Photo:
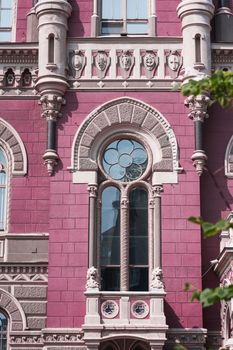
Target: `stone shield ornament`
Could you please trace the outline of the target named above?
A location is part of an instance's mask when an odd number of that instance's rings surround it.
[[[124,50],[126,51],[122,51],[122,53],[120,57],[119,58],[119,62],[121,70],[121,74],[124,79],[127,79],[130,75],[131,72],[134,65],[135,59],[131,52],[128,50]]]
[[[143,65],[145,69],[146,77],[149,79],[151,79],[154,75],[156,69],[157,69],[159,61],[158,57],[157,57],[153,51],[147,51],[143,58]]]
[[[77,79],[80,78],[84,68],[86,64],[86,58],[81,50],[74,50],[70,52],[69,56],[70,75],[71,75]]]
[[[105,77],[107,70],[110,64],[110,58],[106,52],[104,51],[98,51],[98,52],[95,58],[94,62],[97,69],[97,74],[99,79],[100,78],[101,79]]]

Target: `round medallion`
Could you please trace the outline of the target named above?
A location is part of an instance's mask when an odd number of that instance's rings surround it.
[[[149,311],[149,307],[147,303],[141,300],[137,300],[139,301],[135,301],[131,306],[131,311],[134,317],[137,318],[144,318],[148,315]]]
[[[107,175],[113,179],[119,181],[128,182],[133,181],[137,179],[142,176],[145,171],[147,167],[148,161],[148,155],[143,145],[136,141],[132,139],[121,139],[113,142],[107,146],[104,152],[102,162],[103,168]]]
[[[113,300],[106,300],[106,301],[102,303],[101,308],[101,312],[104,317],[108,318],[112,318],[116,317],[119,311],[119,307],[117,303]]]

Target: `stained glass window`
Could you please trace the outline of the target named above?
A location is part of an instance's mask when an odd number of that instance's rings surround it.
[[[104,153],[103,160],[103,167],[105,171],[112,179],[121,181],[125,182],[129,182],[140,178],[145,171],[147,167],[148,162],[148,158],[147,153],[145,149],[140,143],[135,141],[131,139],[123,139],[112,142],[106,149]]]

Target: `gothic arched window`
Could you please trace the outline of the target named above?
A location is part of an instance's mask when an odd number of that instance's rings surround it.
[[[0,310],[0,349],[3,350],[7,350],[7,342],[8,320],[7,316]]]
[[[0,146],[0,231],[1,231],[5,230],[6,226],[6,217],[7,199],[7,162],[5,154],[2,148]]]
[[[101,274],[101,289],[107,291],[129,290],[132,291],[148,291],[148,267],[149,263],[148,258],[148,238],[149,234],[148,219],[148,212],[150,185],[148,181],[150,164],[147,149],[143,144],[134,138],[129,137],[115,140],[111,142],[105,147],[100,160],[101,180],[99,197],[101,205],[100,212],[99,238],[100,250],[100,257],[99,261]]]

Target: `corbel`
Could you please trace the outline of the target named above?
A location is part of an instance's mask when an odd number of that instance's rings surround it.
[[[43,157],[45,166],[46,165],[48,173],[51,176],[54,172],[54,167],[58,164],[59,157],[57,153],[56,130],[57,119],[62,115],[60,112],[62,104],[65,104],[65,100],[60,95],[49,93],[41,96],[40,101],[43,110],[42,115],[47,121],[47,148]]]
[[[188,115],[189,118],[194,121],[195,133],[195,149],[193,154],[191,158],[194,166],[198,175],[201,176],[206,166],[207,156],[203,148],[203,124],[205,119],[209,117],[207,111],[210,100],[210,98],[205,94],[195,96],[191,95],[185,101],[185,105],[190,108],[190,112]]]

